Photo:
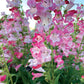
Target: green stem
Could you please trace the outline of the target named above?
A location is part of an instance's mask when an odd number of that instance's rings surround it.
[[[53,54],[53,47],[51,46],[52,53],[51,56],[51,68],[52,76],[50,82],[51,80],[50,84],[54,84],[54,80],[55,82],[54,77],[54,69],[53,58],[54,57]]]
[[[4,53],[2,48],[2,52],[3,56],[2,56],[4,61],[7,72],[10,78],[11,84],[13,84],[13,81],[10,73],[8,68],[7,63],[5,60],[5,58]]]

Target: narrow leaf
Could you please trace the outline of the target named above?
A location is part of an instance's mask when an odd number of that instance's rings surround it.
[[[55,82],[54,84],[58,84],[59,80],[60,74],[56,77]]]

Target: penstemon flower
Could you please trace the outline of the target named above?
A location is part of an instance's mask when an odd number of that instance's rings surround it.
[[[35,78],[43,76],[43,74],[41,73],[34,73],[32,72],[33,77],[32,80],[36,79]]]
[[[0,20],[0,84],[2,83],[13,84],[35,84],[39,83],[44,84],[82,84],[84,81],[83,77],[84,73],[83,74],[84,68],[84,21],[84,17],[83,19],[84,13],[84,8],[83,4],[79,5],[75,3],[74,4],[74,0],[27,0],[28,9],[25,11],[23,10],[21,5],[22,1],[23,0],[6,0],[8,4],[7,5],[8,8],[11,13],[10,15],[2,14],[2,18]],[[33,19],[35,22],[35,26],[34,30],[31,31],[30,26],[30,19]],[[75,4],[78,8],[74,9],[73,8]]]
[[[0,75],[0,83],[6,79],[6,75]]]
[[[54,46],[58,46],[62,41],[61,36],[61,31],[56,29],[56,28],[52,30],[50,35],[47,36],[48,43],[49,41],[50,43],[50,44]],[[59,32],[60,32],[60,33],[59,34]]]

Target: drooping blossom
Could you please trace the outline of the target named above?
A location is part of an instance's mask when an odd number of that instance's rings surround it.
[[[0,75],[0,83],[4,81],[5,81],[6,77],[6,75]]]
[[[43,74],[41,73],[34,73],[32,72],[33,77],[32,80],[34,80],[36,78],[43,76]]]
[[[18,70],[21,66],[23,64],[20,64],[16,66],[15,69],[17,72]]]

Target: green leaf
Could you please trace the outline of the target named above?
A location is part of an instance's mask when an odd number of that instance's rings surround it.
[[[17,75],[15,74],[11,74],[12,77]]]
[[[60,74],[56,77],[55,82],[54,84],[58,84],[59,80]]]
[[[54,73],[58,71],[63,65],[60,66],[54,70]]]

